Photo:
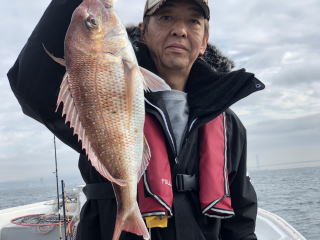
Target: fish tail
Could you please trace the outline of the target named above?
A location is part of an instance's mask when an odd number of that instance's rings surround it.
[[[137,235],[142,236],[144,240],[150,240],[150,236],[145,224],[143,220],[137,203],[136,203],[132,210],[129,214],[124,214],[124,213],[120,211],[117,216],[116,221],[114,232],[112,240],[118,240],[120,236],[122,231],[130,232]]]

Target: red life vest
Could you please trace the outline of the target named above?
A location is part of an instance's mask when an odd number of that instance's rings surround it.
[[[225,218],[233,216],[234,212],[231,206],[231,202],[228,179],[227,160],[227,144],[225,115],[221,114],[200,128],[199,137],[200,135],[200,154],[198,179],[199,187],[199,198],[202,211],[203,214],[210,217]],[[173,193],[171,171],[165,141],[164,133],[157,119],[151,115],[146,113],[144,129],[144,133],[149,144],[151,152],[151,157],[149,165],[145,173],[138,184],[138,202],[141,212],[144,217],[151,216],[172,216]]]

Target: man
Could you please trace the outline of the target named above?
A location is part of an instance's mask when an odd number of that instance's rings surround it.
[[[167,208],[150,215],[159,213],[167,222],[164,226],[158,223],[150,223],[152,240],[187,240],[242,239],[246,240],[257,239],[254,233],[257,208],[257,201],[255,192],[246,174],[246,130],[234,113],[228,108],[232,104],[255,91],[263,89],[264,85],[251,74],[243,70],[227,73],[232,65],[226,58],[218,54],[212,46],[207,46],[209,36],[208,28],[210,13],[206,0],[148,0],[146,4],[143,22],[138,29],[130,30],[129,34],[134,44],[138,61],[141,66],[161,76],[172,88],[172,92],[146,93],[146,113],[156,127],[151,128],[151,139],[156,131],[161,131],[159,148],[163,145],[163,150],[157,155],[164,155],[153,163],[158,164],[155,168],[149,167],[145,175],[145,182],[139,182],[139,204],[143,215],[148,220],[149,213],[146,207],[149,202],[156,200],[155,208]],[[82,210],[76,239],[87,240],[111,239],[116,215],[116,203],[111,185],[91,166],[70,128],[65,125],[60,113],[54,113],[57,94],[65,69],[51,61],[43,50],[42,43],[57,56],[63,56],[63,39],[73,11],[81,0],[66,1],[53,0],[26,44],[13,67],[8,74],[11,86],[24,112],[45,125],[60,139],[80,153],[79,168],[86,184],[84,191],[88,199]],[[150,187],[157,186],[158,182],[147,177],[163,174],[160,169],[163,164],[167,166],[169,178],[161,178],[161,184],[166,185],[173,194],[169,204],[163,203]],[[135,235],[123,232],[121,239],[142,239]],[[213,201],[206,205],[207,196],[221,196]]]

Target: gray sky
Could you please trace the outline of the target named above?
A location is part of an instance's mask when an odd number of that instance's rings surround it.
[[[239,0],[209,1],[212,13],[212,19],[210,23],[210,42],[215,44],[220,50],[234,60],[236,64],[236,69],[243,67],[252,72],[265,83],[267,88],[263,91],[252,95],[236,104],[232,108],[239,116],[247,128],[248,138],[248,162],[249,170],[256,169],[258,161],[261,168],[277,168],[311,166],[320,166],[320,61],[319,31],[320,17],[320,4],[318,0],[309,0],[301,1],[295,0],[287,1],[271,0],[265,1]],[[0,182],[45,177],[52,175],[54,168],[53,135],[44,127],[35,121],[24,116],[9,86],[6,76],[6,72],[12,65],[31,32],[48,4],[49,0],[40,0],[26,1],[12,0],[2,6],[2,19],[0,24],[3,33],[0,39],[0,98],[1,102],[0,109]],[[133,1],[118,0],[117,8],[120,16],[125,24],[137,24],[141,19],[145,0],[135,0],[133,6],[129,6]],[[72,175],[79,176],[77,165],[77,154],[69,148],[58,141],[58,155],[61,175]]]

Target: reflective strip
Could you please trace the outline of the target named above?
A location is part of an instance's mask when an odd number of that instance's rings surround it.
[[[225,216],[218,215],[205,213],[204,215],[208,216],[209,217],[213,217],[211,218],[215,217],[213,218],[225,219],[233,217],[233,215]]]
[[[143,213],[142,215],[143,217],[154,216],[166,216],[165,212],[159,211],[161,212],[153,212]]]
[[[223,114],[223,120],[224,134],[224,138],[225,142],[224,145],[225,149],[224,154],[224,177],[225,193],[227,195],[229,195],[229,188],[227,182],[228,184],[227,177],[227,139],[226,124],[226,120],[225,111]]]
[[[214,208],[214,207],[209,210],[214,211],[220,213],[226,214],[230,214],[234,215],[234,211],[225,210],[216,208]]]
[[[223,197],[221,198],[220,198],[214,201],[205,208],[204,209],[202,212],[204,214],[206,214],[207,210],[208,211],[215,205],[223,199],[225,198]]]
[[[164,121],[166,129],[169,135],[170,139],[172,143],[173,149],[174,147],[174,152],[176,153],[175,145],[171,134],[169,130],[169,128],[164,114],[161,109],[157,107],[151,103],[145,98],[145,100],[146,102],[157,110],[158,110],[158,111],[161,115]]]
[[[228,214],[226,215],[220,215],[209,213],[205,213],[203,214],[209,217],[221,218],[222,219],[229,218],[235,215],[234,211],[225,210],[221,209],[219,209],[212,207],[210,210],[217,213]]]
[[[189,128],[189,132],[190,132],[194,124],[198,119],[197,118],[193,120]]]
[[[170,216],[171,214],[172,216],[172,212],[170,207],[159,197],[153,193],[152,193],[147,181],[146,174],[146,173],[143,175],[144,179],[144,183],[147,190],[149,194],[153,196],[162,206],[168,210]]]

